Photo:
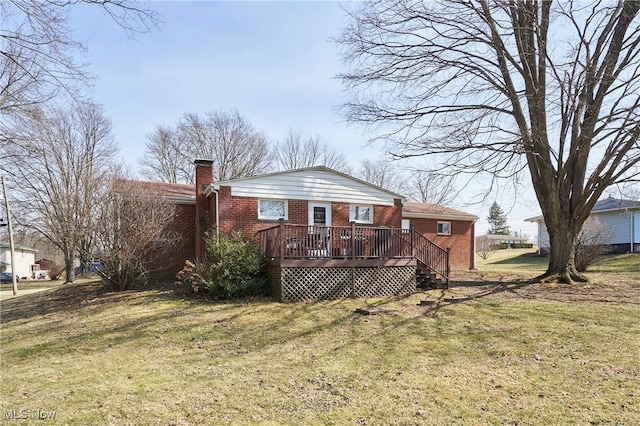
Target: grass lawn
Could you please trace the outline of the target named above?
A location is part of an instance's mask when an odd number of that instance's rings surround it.
[[[50,288],[57,287],[63,284],[63,280],[58,280],[54,281],[50,280],[22,280],[17,283],[19,289],[27,289],[46,288]],[[0,286],[0,290],[12,290],[12,283],[2,283]]]
[[[506,258],[487,260],[504,263],[480,265],[479,271],[459,273],[450,290],[418,293],[405,297],[284,304],[263,300],[228,303],[214,303],[177,297],[171,291],[138,291],[104,294],[96,283],[75,284],[1,302],[1,415],[26,413],[30,418],[13,423],[32,423],[33,409],[45,415],[55,411],[55,418],[41,424],[120,424],[143,425],[257,424],[450,425],[640,424],[640,254],[602,262],[587,285],[527,284],[540,265],[517,266]],[[379,315],[361,316],[353,311],[368,304],[390,309]]]

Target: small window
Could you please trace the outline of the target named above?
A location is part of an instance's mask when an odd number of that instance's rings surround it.
[[[440,235],[451,235],[451,222],[437,222],[437,234]]]
[[[373,223],[373,205],[350,205],[349,210],[349,220],[358,223],[366,223],[370,224]]]
[[[258,202],[258,219],[271,220],[277,220],[281,218],[288,219],[288,205],[287,200],[271,200],[259,199]]]

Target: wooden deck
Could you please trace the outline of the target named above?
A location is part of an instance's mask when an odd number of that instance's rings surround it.
[[[282,219],[277,226],[258,232],[262,252],[266,257],[269,265],[284,267],[354,267],[414,266],[429,276],[438,275],[448,282],[450,270],[449,261],[450,253],[448,249],[443,249],[413,229],[405,229],[365,226],[356,226],[354,222],[349,226],[311,226],[287,224]]]

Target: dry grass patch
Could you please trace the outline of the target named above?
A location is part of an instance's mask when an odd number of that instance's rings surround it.
[[[171,292],[154,291],[102,293],[98,284],[75,285],[2,302],[2,380],[0,388],[2,410],[39,409],[56,411],[56,418],[47,424],[167,424],[184,425],[215,424],[470,424],[636,424],[640,422],[640,369],[637,356],[640,351],[640,286],[636,280],[609,282],[604,287],[531,285],[522,280],[500,280],[500,275],[478,272],[454,283],[450,290],[419,293],[407,297],[286,304],[263,300],[217,304],[175,297]],[[354,309],[368,305],[394,308],[391,312],[368,316],[355,314]],[[425,298],[434,302],[428,306],[417,305]]]

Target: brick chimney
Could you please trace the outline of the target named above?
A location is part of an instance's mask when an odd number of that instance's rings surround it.
[[[205,232],[211,229],[211,214],[209,201],[203,192],[205,188],[213,182],[213,160],[203,159],[196,159],[194,162],[195,166],[196,188],[196,222],[195,224],[196,260],[200,261],[204,259],[206,253],[205,236]]]

